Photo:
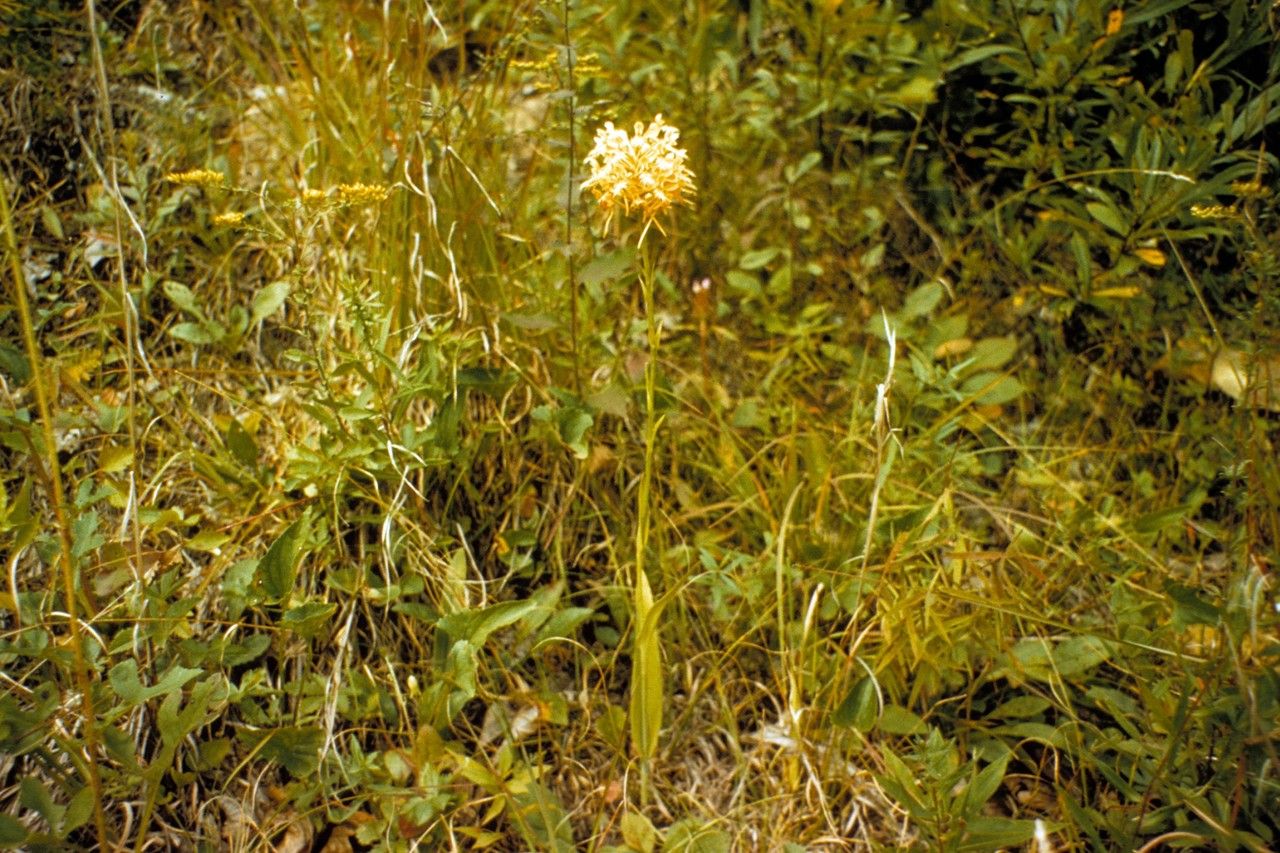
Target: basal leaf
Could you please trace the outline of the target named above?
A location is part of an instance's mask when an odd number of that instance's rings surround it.
[[[250,325],[256,325],[279,310],[286,300],[290,290],[289,282],[281,280],[265,286],[256,293],[252,299]]]
[[[257,566],[256,576],[265,601],[273,603],[283,600],[292,592],[296,578],[297,568],[301,557],[303,544],[309,528],[309,518],[304,515],[288,527],[270,547]]]
[[[324,732],[317,726],[291,726],[274,730],[267,735],[260,752],[264,758],[278,763],[296,777],[305,777],[314,772],[319,764],[319,752],[323,744]]]
[[[854,729],[860,731],[869,731],[875,723],[879,714],[878,698],[874,682],[870,676],[864,676],[853,685],[832,715],[832,721],[835,725]]]

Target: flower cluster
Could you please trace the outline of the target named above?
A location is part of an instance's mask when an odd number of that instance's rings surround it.
[[[692,173],[686,165],[687,152],[677,146],[680,131],[665,123],[659,113],[647,128],[636,122],[634,136],[608,122],[596,134],[593,148],[584,160],[590,176],[581,186],[593,193],[605,215],[605,228],[619,209],[626,215],[638,208],[644,219],[641,243],[651,224],[663,228],[656,218],[675,204],[689,204],[688,198],[695,193]]]
[[[1193,204],[1190,209],[1193,216],[1203,219],[1232,219],[1239,218],[1239,213],[1234,207],[1220,204]]]
[[[327,210],[350,206],[379,203],[389,197],[392,187],[381,184],[350,183],[337,185],[330,190],[315,188],[304,189],[300,195],[300,200],[303,205],[310,207],[323,207]]]
[[[224,227],[233,227],[241,225],[244,222],[246,213],[237,211],[230,211],[217,214],[212,218],[212,223],[217,226]]]
[[[197,169],[188,171],[168,173],[163,180],[183,186],[198,186],[202,187],[221,186],[225,183],[225,176],[220,172],[208,169]]]
[[[1256,178],[1246,181],[1236,181],[1231,184],[1231,189],[1234,194],[1243,198],[1264,198],[1270,195],[1270,189],[1262,184],[1260,180]]]
[[[385,185],[378,184],[374,185],[359,183],[352,184],[340,184],[335,188],[334,193],[336,200],[342,205],[355,205],[381,202],[390,195],[391,188]]]

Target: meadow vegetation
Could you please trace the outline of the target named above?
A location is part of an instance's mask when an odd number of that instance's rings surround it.
[[[1280,828],[1280,462],[1280,224],[1274,191],[1280,145],[1280,12],[1270,0],[611,0],[0,1],[0,243],[4,253],[0,333],[0,847],[20,849],[725,851],[1275,849]],[[587,156],[607,121],[624,134],[658,116],[677,132],[683,172],[663,187],[679,205],[603,195]]]

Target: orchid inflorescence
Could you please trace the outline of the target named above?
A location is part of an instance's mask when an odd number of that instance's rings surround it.
[[[679,132],[658,114],[646,129],[642,122],[636,122],[632,135],[608,122],[596,132],[593,148],[584,160],[590,175],[581,187],[592,191],[605,215],[605,228],[620,209],[625,216],[637,208],[645,219],[640,242],[653,224],[665,234],[658,217],[675,204],[687,204],[695,191],[692,171],[686,166],[687,152],[678,146]]]

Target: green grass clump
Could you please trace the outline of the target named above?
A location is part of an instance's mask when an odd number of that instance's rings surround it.
[[[1280,826],[1280,606],[1274,578],[1280,529],[1275,148],[1280,74],[1270,2],[829,1],[379,4],[327,1],[9,6],[0,0],[0,71],[12,95],[0,111],[4,300],[0,305],[0,542],[0,848],[709,850],[1273,849]],[[682,207],[582,192],[592,135],[608,120],[624,130],[660,114],[677,129],[692,179]]]

